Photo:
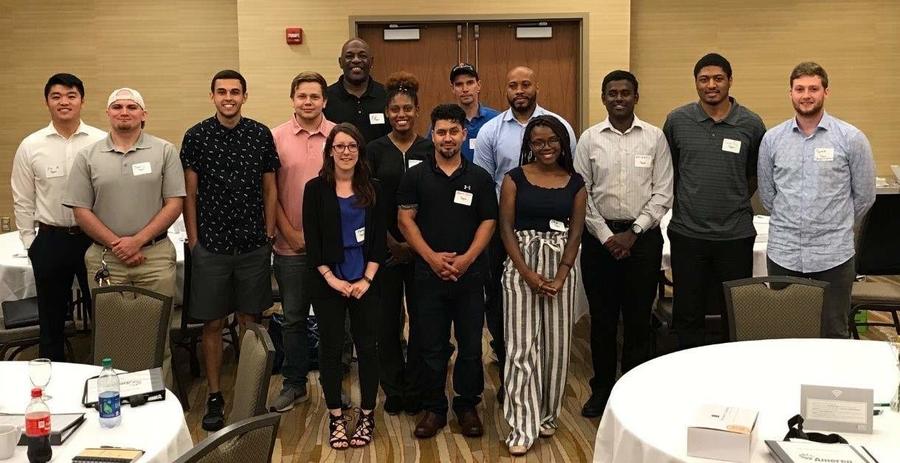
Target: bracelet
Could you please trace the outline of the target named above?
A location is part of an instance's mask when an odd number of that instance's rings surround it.
[[[327,274],[332,273],[331,269],[329,269],[324,272],[321,273],[321,276],[324,278]]]
[[[362,278],[365,281],[371,285],[373,281],[372,279],[367,276],[363,275]]]

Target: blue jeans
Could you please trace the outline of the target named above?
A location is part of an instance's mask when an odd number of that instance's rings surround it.
[[[311,302],[308,294],[302,286],[308,270],[305,255],[289,256],[274,254],[274,273],[280,292],[285,323],[283,327],[283,338],[284,362],[281,370],[284,378],[284,386],[291,386],[302,388],[306,386],[309,367],[307,332],[307,320]]]

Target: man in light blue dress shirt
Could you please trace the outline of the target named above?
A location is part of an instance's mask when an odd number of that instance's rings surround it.
[[[538,85],[534,70],[521,66],[511,69],[507,75],[506,94],[510,108],[485,123],[479,130],[475,146],[474,163],[487,171],[494,180],[499,201],[500,189],[504,176],[512,169],[520,165],[521,147],[526,126],[531,119],[543,115],[550,115],[558,118],[567,129],[571,143],[571,152],[574,153],[576,148],[576,137],[571,125],[560,116],[537,105]],[[503,341],[502,318],[502,289],[500,281],[506,254],[498,231],[487,249],[489,258],[490,274],[485,284],[487,325],[492,338],[491,346],[497,357],[502,380],[502,375],[505,359],[505,345]],[[499,401],[503,400],[502,387],[498,393]]]
[[[758,164],[758,179],[760,199],[771,214],[768,247],[768,271],[770,275],[798,276],[828,282],[821,320],[821,336],[835,338],[847,338],[851,291],[855,273],[854,224],[862,219],[875,200],[874,160],[869,142],[859,129],[826,113],[824,103],[828,95],[828,75],[817,63],[805,62],[796,66],[790,76],[790,95],[796,116],[767,131],[761,143]]]

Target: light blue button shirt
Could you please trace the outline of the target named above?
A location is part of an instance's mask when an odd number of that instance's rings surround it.
[[[812,135],[806,137],[793,118],[767,131],[761,143],[758,162],[758,182],[759,196],[763,204],[771,214],[767,253],[769,258],[780,266],[799,272],[808,273],[824,271],[844,263],[854,255],[854,223],[862,218],[875,201],[875,176],[873,154],[867,137],[857,128],[825,113]]]
[[[512,169],[519,166],[522,142],[527,124],[520,123],[513,114],[512,109],[508,109],[482,125],[477,138],[474,159],[475,164],[485,169],[494,178],[498,199],[503,178]],[[537,104],[529,120],[542,115],[550,115],[559,119],[566,128],[569,134],[572,155],[574,156],[576,145],[576,139],[575,134],[570,124],[560,116],[541,107]]]

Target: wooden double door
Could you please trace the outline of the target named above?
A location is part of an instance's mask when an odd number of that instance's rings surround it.
[[[481,103],[501,111],[508,108],[505,89],[507,72],[515,66],[524,65],[535,70],[539,87],[538,104],[564,117],[580,134],[579,111],[580,72],[579,67],[580,45],[580,22],[576,20],[552,20],[547,23],[552,27],[552,39],[516,39],[516,26],[521,23],[506,21],[467,21],[415,22],[420,31],[420,40],[386,41],[382,32],[391,24],[411,26],[400,21],[372,23],[357,21],[357,34],[370,44],[375,60],[372,76],[383,84],[392,72],[409,71],[419,79],[420,118],[415,130],[423,135],[428,126],[431,108],[440,103],[455,102],[449,80],[449,72],[456,63],[464,62],[476,65],[482,85]]]

